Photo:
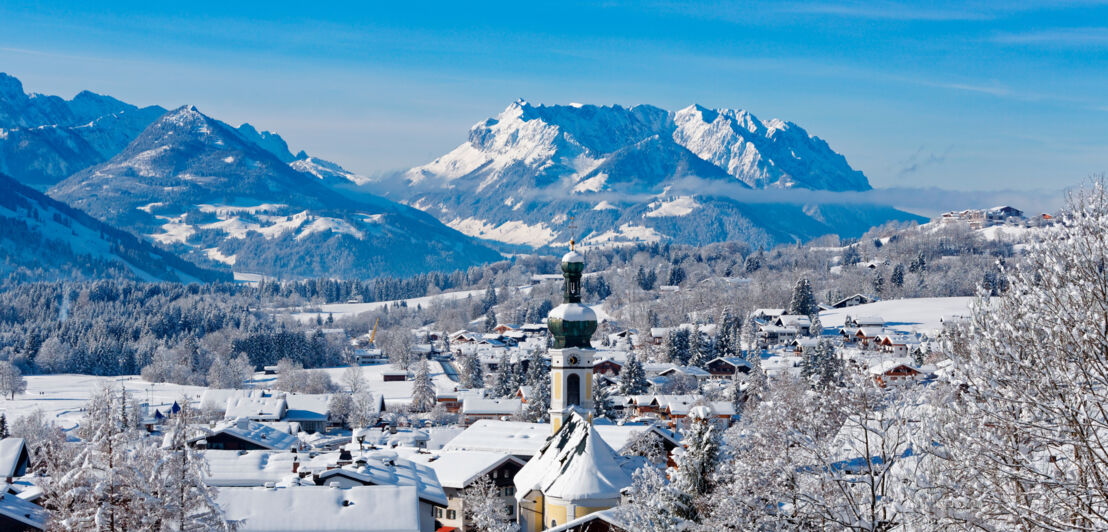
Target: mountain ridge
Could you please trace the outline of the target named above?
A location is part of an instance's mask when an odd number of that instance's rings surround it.
[[[537,248],[566,243],[570,237],[564,222],[572,215],[584,241],[613,244],[671,239],[687,244],[739,239],[762,245],[805,240],[831,233],[856,237],[872,226],[894,220],[919,221],[923,218],[882,205],[830,205],[788,201],[788,190],[851,192],[872,190],[867,178],[824,141],[791,122],[775,119],[762,121],[746,110],[710,109],[695,104],[674,112],[652,106],[536,105],[517,99],[502,112],[472,126],[463,144],[430,162],[390,177],[391,197],[424,210],[465,233],[500,242]],[[760,191],[775,190],[773,202],[757,196]],[[722,189],[749,191],[738,197],[723,193]],[[834,218],[841,228],[826,222]],[[655,203],[672,207],[650,207]]]
[[[453,269],[499,258],[499,254],[447,227],[425,213],[382,198],[363,194],[354,199],[327,186],[319,177],[294,169],[265,148],[242,135],[239,130],[199,112],[195,107],[183,106],[165,114],[112,159],[81,171],[54,186],[48,193],[113,224],[123,226],[199,262],[258,273],[289,276],[347,276],[402,275],[438,269]]]

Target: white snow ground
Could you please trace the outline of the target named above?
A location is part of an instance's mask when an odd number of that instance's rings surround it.
[[[842,327],[847,315],[854,317],[880,317],[886,321],[886,328],[906,333],[919,332],[930,332],[942,329],[941,318],[955,316],[969,316],[972,297],[949,297],[945,298],[923,298],[890,300],[821,312],[820,319],[824,327]]]

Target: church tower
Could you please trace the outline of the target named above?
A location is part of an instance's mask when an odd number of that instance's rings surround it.
[[[574,249],[571,240],[571,250],[562,257],[561,264],[564,280],[564,302],[549,313],[547,322],[554,339],[554,348],[550,351],[551,361],[551,387],[550,416],[553,430],[556,434],[572,411],[578,410],[590,420],[594,408],[592,398],[594,351],[589,340],[597,328],[597,318],[594,311],[581,303],[581,279],[584,266],[583,256]]]

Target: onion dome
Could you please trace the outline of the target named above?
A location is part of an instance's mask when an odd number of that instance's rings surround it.
[[[581,348],[591,348],[590,340],[597,327],[597,318],[595,312],[586,305],[581,304],[581,278],[584,267],[583,255],[572,249],[562,257],[561,267],[565,281],[564,294],[564,302],[549,313],[547,324],[554,338],[554,348],[576,347]]]

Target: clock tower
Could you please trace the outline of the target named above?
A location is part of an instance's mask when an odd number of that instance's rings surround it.
[[[551,361],[551,387],[550,414],[553,431],[557,432],[573,410],[577,410],[590,421],[594,407],[592,399],[594,351],[589,340],[598,327],[595,311],[581,303],[581,279],[584,266],[583,256],[574,249],[571,240],[571,250],[561,258],[561,267],[564,278],[564,302],[549,313],[547,323],[554,339],[554,348],[550,351]]]

